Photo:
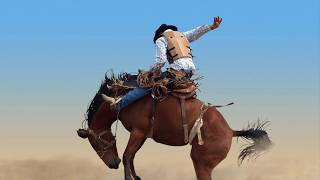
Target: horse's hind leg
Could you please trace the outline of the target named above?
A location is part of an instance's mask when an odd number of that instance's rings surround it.
[[[226,157],[226,153],[222,152],[219,152],[215,153],[215,151],[209,148],[206,144],[202,146],[197,145],[199,144],[194,144],[191,151],[191,156],[195,170],[197,178],[197,180],[211,180],[211,174],[213,169]]]
[[[140,179],[136,174],[134,170],[133,163],[133,159],[136,153],[141,147],[144,142],[145,142],[146,138],[144,134],[137,130],[132,130],[130,134],[129,142],[128,142],[127,146],[123,155],[123,161],[125,173],[125,180],[132,180],[131,174],[132,175],[133,175],[135,180],[139,180]]]

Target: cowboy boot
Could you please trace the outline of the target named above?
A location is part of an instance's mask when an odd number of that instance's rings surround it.
[[[116,110],[117,108],[116,109],[117,105],[117,101],[118,102],[115,98],[104,95],[106,94],[101,94],[103,100],[104,100],[108,103],[110,104],[110,109],[112,110]]]

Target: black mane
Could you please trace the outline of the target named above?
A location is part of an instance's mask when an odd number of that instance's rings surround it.
[[[113,92],[107,87],[110,86],[117,80],[125,81],[128,80],[131,75],[127,73],[121,73],[116,79],[116,77],[112,71],[108,77],[108,71],[105,75],[105,78],[103,82],[102,82],[98,91],[95,95],[90,104],[86,112],[86,118],[85,120],[87,121],[88,125],[90,125],[94,115],[102,103],[103,101],[101,94],[104,94],[108,96],[113,96]]]

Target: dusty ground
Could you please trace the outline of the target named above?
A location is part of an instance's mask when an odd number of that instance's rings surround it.
[[[112,170],[106,169],[102,163],[98,164],[85,159],[60,157],[46,160],[38,160],[0,161],[0,179],[3,180],[91,180],[122,179],[123,171],[122,167],[118,170]],[[223,165],[215,170],[213,174],[213,178],[219,180],[232,180],[230,179],[244,180],[317,180],[320,176],[319,170],[317,166],[304,160],[296,160],[281,158],[271,161],[267,160],[263,160],[255,162],[248,162],[241,167],[237,167],[236,163]],[[193,170],[190,165],[188,168],[180,168],[181,164],[173,162],[169,165],[156,162],[151,164],[145,164],[142,168],[138,166],[137,170],[143,179],[161,180],[180,179],[192,180],[195,179]]]

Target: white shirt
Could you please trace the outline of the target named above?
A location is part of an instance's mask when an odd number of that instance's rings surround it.
[[[156,40],[155,45],[155,62],[154,66],[168,62],[167,55],[167,45],[168,43],[165,37],[161,37]],[[168,65],[175,70],[182,70],[195,72],[196,69],[194,63],[193,64],[192,58],[182,58],[175,60],[172,64]],[[183,33],[186,37],[190,43],[198,39],[203,35],[211,30],[210,26],[208,25],[203,25],[189,31]],[[173,31],[169,29],[164,32],[171,31]]]

